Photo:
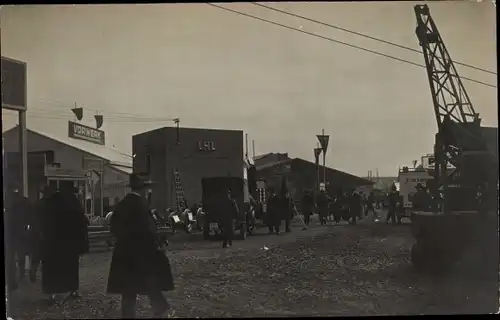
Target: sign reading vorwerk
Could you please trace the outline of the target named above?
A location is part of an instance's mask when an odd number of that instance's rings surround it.
[[[105,145],[105,132],[97,129],[86,126],[70,121],[69,122],[69,127],[68,136],[71,138],[83,140],[96,144]]]

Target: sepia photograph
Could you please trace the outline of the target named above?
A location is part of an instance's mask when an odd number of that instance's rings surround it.
[[[3,213],[6,317],[10,319],[79,319],[410,316],[415,315],[495,314],[500,312],[500,275],[496,0],[457,0],[453,1],[305,1],[124,4],[21,4],[0,6]]]

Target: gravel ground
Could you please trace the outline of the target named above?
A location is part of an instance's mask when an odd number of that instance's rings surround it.
[[[418,275],[413,271],[409,258],[409,251],[413,242],[408,225],[394,226],[365,219],[356,226],[345,225],[320,227],[317,223],[306,231],[302,231],[297,222],[292,234],[268,235],[262,229],[245,241],[235,241],[232,248],[223,251],[219,242],[203,242],[199,234],[173,236],[168,254],[172,264],[177,290],[167,293],[176,317],[219,317],[300,316],[338,316],[480,313],[490,313],[498,311],[498,278],[478,279],[459,270],[439,279]],[[38,283],[33,285],[24,280],[13,300],[14,319],[65,318],[115,318],[119,316],[119,297],[106,295],[105,290],[111,256],[111,251],[89,253],[81,261],[81,298],[49,306],[42,299]],[[138,317],[151,317],[147,298],[140,296],[137,313]]]

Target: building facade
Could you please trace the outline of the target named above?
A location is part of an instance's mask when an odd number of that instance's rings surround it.
[[[176,208],[174,170],[178,171],[185,198],[190,206],[201,201],[202,197],[201,179],[207,177],[233,176],[243,178],[243,131],[237,130],[225,130],[185,128],[166,127],[133,136],[133,171],[140,173],[147,173],[149,177],[154,183],[152,187],[151,205],[159,210],[163,210],[167,208]]]
[[[28,129],[27,136],[28,166],[28,195],[31,201],[38,199],[41,188],[47,184],[58,186],[62,181],[69,182],[80,189],[80,197],[87,214],[101,215],[100,196],[100,188],[101,184],[99,174],[91,169],[88,164],[88,159],[98,160],[99,166],[102,166],[103,178],[103,210],[111,206],[119,199],[123,198],[127,191],[128,178],[131,171],[131,160],[102,145],[96,145],[83,141],[60,137],[54,137],[48,134]],[[11,167],[6,166],[5,171],[10,183],[18,184],[16,172],[19,161],[15,158],[18,154],[18,133],[19,127],[15,127],[3,133],[4,148],[6,161]]]
[[[274,162],[267,161],[263,164],[257,166],[257,178],[266,182],[266,187],[272,187],[276,190],[281,189],[282,180],[285,179],[289,190],[295,197],[299,196],[306,190],[314,191],[318,189],[318,176],[320,182],[323,182],[324,175],[323,166],[319,166],[319,175],[318,172],[318,166],[312,162],[298,158],[290,159],[285,159],[281,153],[278,161]],[[371,188],[373,182],[350,174],[326,167],[326,183],[328,192],[333,194],[339,191],[351,191],[355,189],[366,188]]]

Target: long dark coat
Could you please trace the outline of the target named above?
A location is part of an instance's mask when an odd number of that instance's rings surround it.
[[[30,230],[29,231],[29,252],[32,258],[35,257],[40,257],[42,249],[42,239],[41,232],[42,232],[41,228],[43,213],[43,209],[47,200],[45,197],[35,202],[32,208],[31,213],[29,219]]]
[[[328,209],[329,199],[325,192],[320,192],[317,196],[316,202],[317,204],[318,210],[318,214],[321,216],[326,216],[328,213]]]
[[[219,223],[223,229],[230,228],[234,227],[233,226],[233,220],[238,218],[239,210],[237,203],[233,200],[228,198],[221,200],[221,210],[219,219]]]
[[[312,213],[314,209],[314,200],[313,196],[309,193],[305,193],[302,197],[301,202],[301,208],[302,214],[303,214],[307,215]]]
[[[42,267],[42,288],[44,293],[49,294],[72,292],[78,290],[79,286],[79,256],[84,253],[88,252],[88,241],[87,226],[83,209],[75,195],[68,193],[57,192],[39,204],[40,214],[41,253]]]
[[[350,195],[349,200],[349,208],[351,215],[351,217],[354,216],[354,215],[358,217],[361,216],[362,210],[362,198],[359,194],[353,193],[355,194]]]
[[[146,294],[157,291],[168,291],[174,289],[173,278],[169,261],[165,254],[161,251],[155,232],[156,228],[145,199],[134,193],[130,193],[120,202],[116,206],[110,222],[111,231],[116,238],[109,275],[107,287],[107,292],[114,294],[132,293],[139,294]]]
[[[287,195],[285,194],[280,197],[281,207],[281,220],[291,220],[293,211],[292,210],[293,205],[292,202],[291,198]]]
[[[267,203],[267,224],[272,225],[279,223],[282,219],[281,208],[281,202],[279,198],[275,193],[268,198]]]
[[[25,197],[17,193],[12,193],[6,201],[5,207],[6,211],[6,217],[5,222],[6,226],[5,231],[6,231],[5,238],[7,242],[9,250],[20,253],[28,254],[29,244],[29,232],[28,230],[29,220],[32,210],[31,202]]]

